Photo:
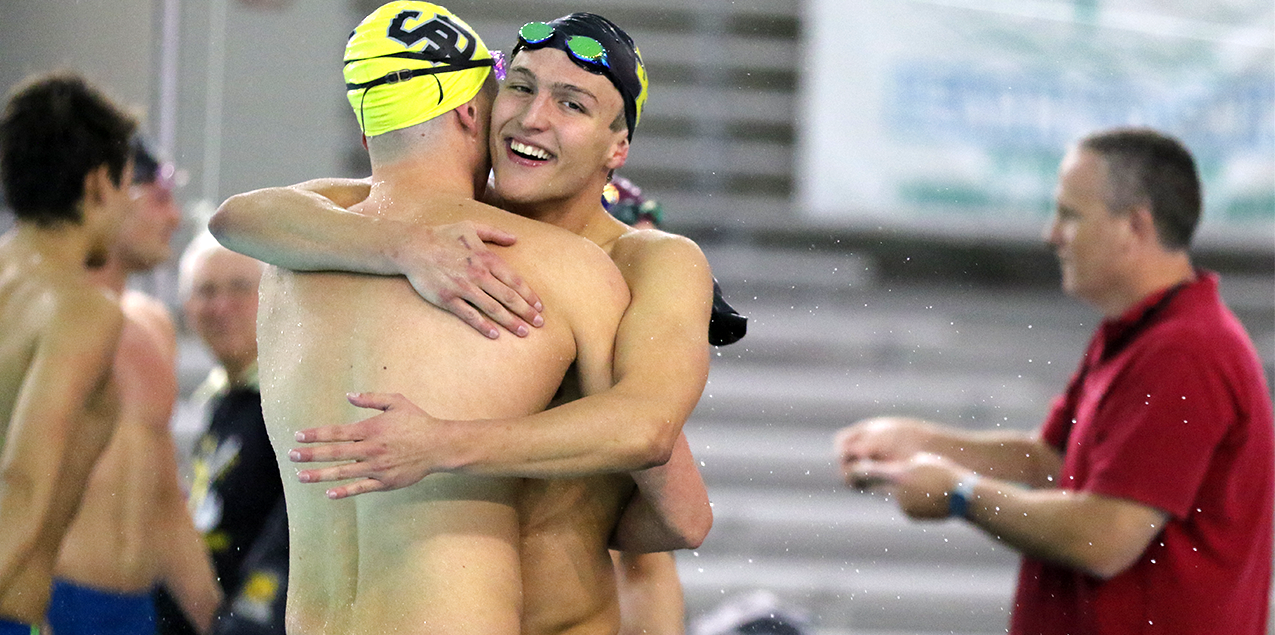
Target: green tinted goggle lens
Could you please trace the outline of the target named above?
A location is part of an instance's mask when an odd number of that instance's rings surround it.
[[[600,42],[590,36],[574,35],[566,38],[566,48],[569,53],[578,60],[587,63],[609,68],[605,49]],[[552,25],[542,22],[531,22],[522,26],[519,31],[519,38],[527,45],[533,45],[544,44],[554,36],[555,30]]]
[[[581,60],[608,66],[605,49],[596,39],[585,36],[576,35],[568,38],[567,43],[568,48],[574,56]]]
[[[554,28],[549,24],[542,22],[530,22],[523,25],[519,31],[519,36],[526,44],[539,44],[551,38],[554,32]]]

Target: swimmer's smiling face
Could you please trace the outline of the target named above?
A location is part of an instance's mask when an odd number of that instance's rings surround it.
[[[623,165],[628,153],[627,132],[623,125],[623,98],[606,76],[588,72],[571,61],[565,52],[551,47],[521,51],[513,59],[493,106],[490,143],[497,195],[515,205],[535,205],[568,199],[601,187],[610,171]],[[618,117],[622,124],[617,129],[614,125]]]

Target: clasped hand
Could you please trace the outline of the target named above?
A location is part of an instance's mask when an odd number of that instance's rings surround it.
[[[915,519],[940,519],[948,517],[949,493],[965,470],[950,460],[923,450],[933,429],[927,423],[916,420],[892,417],[862,420],[841,430],[833,441],[838,455],[842,478],[848,487],[864,491],[883,491],[893,494],[903,512]]]

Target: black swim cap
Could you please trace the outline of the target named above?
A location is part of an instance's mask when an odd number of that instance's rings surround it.
[[[584,12],[571,14],[546,23],[553,28],[552,36],[537,42],[528,42],[520,36],[511,53],[511,60],[523,49],[535,49],[551,46],[567,53],[569,58],[586,70],[606,76],[619,91],[624,101],[625,117],[630,141],[639,120],[648,95],[648,80],[639,50],[629,35],[611,21],[599,15]],[[605,50],[605,65],[601,66],[583,61],[568,48],[567,41],[570,36],[584,36],[597,41]]]

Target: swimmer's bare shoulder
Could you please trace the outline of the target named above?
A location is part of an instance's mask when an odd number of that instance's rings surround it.
[[[161,362],[171,366],[176,360],[176,329],[173,319],[166,306],[158,299],[137,291],[126,291],[121,301],[121,307],[128,320],[134,323],[144,330],[148,340],[157,348],[162,356]]]
[[[112,296],[84,280],[36,269],[21,272],[21,281],[0,273],[0,289],[0,314],[6,327],[0,335],[0,359],[4,410],[7,415],[6,438],[16,432],[13,424],[30,420],[32,413],[46,419],[68,408],[85,405],[106,381],[124,322],[123,312]],[[39,395],[51,396],[61,394],[58,403],[42,397],[32,403]]]
[[[511,247],[487,245],[528,277],[569,283],[555,285],[551,282],[543,288],[537,286],[537,292],[547,296],[561,295],[566,302],[586,297],[593,298],[592,305],[600,302],[608,304],[617,303],[627,307],[629,299],[629,288],[611,256],[593,242],[568,230],[540,221],[529,219],[471,199],[441,199],[419,201],[416,207],[418,221],[429,224],[445,224],[467,221],[490,225],[514,234],[519,240]]]

